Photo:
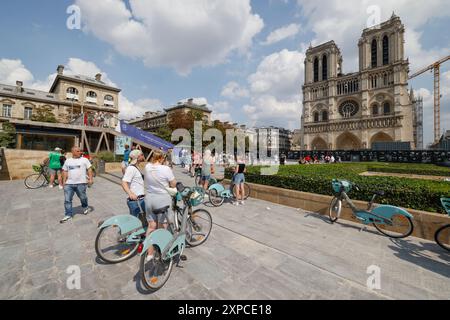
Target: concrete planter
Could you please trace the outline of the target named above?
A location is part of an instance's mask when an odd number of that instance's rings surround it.
[[[328,216],[328,209],[332,200],[332,196],[321,195],[291,190],[256,184],[249,183],[251,190],[251,197],[254,198],[267,201],[274,203],[291,207],[298,208]],[[414,232],[412,236],[428,240],[434,241],[434,234],[442,225],[450,224],[450,216],[411,209],[405,209],[414,216]],[[351,221],[357,223],[361,223],[353,217],[351,209],[344,206],[341,215],[341,219]],[[368,202],[358,201],[354,200],[354,204],[358,207],[367,208]]]

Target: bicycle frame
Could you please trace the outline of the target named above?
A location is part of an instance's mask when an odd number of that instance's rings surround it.
[[[373,209],[374,202],[376,198],[376,195],[373,196],[371,201],[368,206],[368,210],[362,210],[356,207],[352,201],[348,196],[345,191],[341,191],[341,193],[338,197],[339,199],[344,201],[348,204],[356,218],[366,225],[373,224],[386,224],[391,226],[393,225],[392,218],[395,215],[400,214],[413,219],[413,216],[405,210],[401,208],[393,206],[387,205],[380,205]]]
[[[148,236],[144,242],[142,251],[140,255],[144,254],[152,246],[159,248],[163,260],[168,260],[172,258],[177,255],[182,255],[186,245],[186,226],[190,211],[192,208],[189,202],[189,198],[191,194],[190,192],[188,198],[183,198],[185,206],[183,209],[182,214],[181,228],[176,230],[174,234],[171,233],[167,230],[163,229],[159,229],[154,231]]]

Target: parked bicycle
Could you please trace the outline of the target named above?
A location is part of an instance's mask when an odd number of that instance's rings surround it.
[[[115,216],[103,222],[99,223],[99,231],[95,243],[95,249],[98,257],[105,262],[112,264],[120,263],[130,259],[138,253],[142,251],[148,227],[147,216],[140,205],[140,213],[137,218],[130,215]],[[193,211],[192,206],[197,206],[203,201],[204,193],[201,188],[193,188],[197,193],[196,198],[191,200],[191,205],[188,211],[188,220],[186,226],[186,243],[191,247],[195,247],[205,243],[210,234],[212,227],[212,218],[208,211],[201,209]],[[185,208],[178,207],[178,203],[181,199],[178,194],[172,198],[172,211],[174,219],[166,219],[170,222],[167,230],[172,234],[181,230],[181,225],[182,215]],[[165,214],[167,217],[169,207],[154,211],[155,214]]]
[[[448,251],[450,251],[450,224],[447,224],[438,229],[435,234],[435,240],[439,246]],[[442,197],[441,202],[447,214],[450,216],[450,198],[443,198]]]
[[[225,188],[221,181],[211,185],[208,190],[209,194],[209,201],[212,205],[216,207],[220,207],[227,199],[236,199],[236,186],[233,182],[234,179],[232,178],[229,188]],[[249,185],[246,183],[244,183],[244,200],[247,200],[249,198],[251,190]]]
[[[384,235],[393,238],[405,238],[409,236],[413,233],[413,216],[405,210],[398,207],[387,205],[381,205],[374,208],[374,203],[377,196],[384,196],[384,192],[382,191],[375,192],[368,206],[367,210],[357,208],[347,194],[354,188],[359,191],[361,188],[357,185],[345,180],[339,180],[333,179],[332,184],[335,195],[329,208],[329,217],[332,223],[334,223],[339,219],[342,209],[342,203],[345,201],[352,210],[354,217],[365,225],[373,224],[378,231]]]
[[[177,183],[176,200],[182,200],[184,204],[184,209],[176,210],[177,214],[175,221],[180,223],[179,228],[176,228],[174,233],[164,229],[159,229],[151,233],[144,242],[142,248],[139,250],[141,255],[140,268],[140,274],[144,287],[150,291],[154,292],[162,288],[169,278],[173,267],[175,257],[181,258],[186,245],[192,245],[192,240],[188,240],[194,235],[199,236],[198,240],[194,242],[194,246],[202,244],[208,239],[212,228],[212,218],[208,211],[202,209],[193,211],[193,206],[200,204],[204,198],[199,188],[187,188],[181,183]],[[151,260],[147,261],[148,250],[152,245],[154,248],[154,256]],[[160,210],[167,212],[169,206]],[[202,226],[204,221],[208,227]]]
[[[50,177],[48,171],[48,166],[44,165],[40,164],[42,165],[34,165],[32,166],[33,170],[35,173],[30,175],[26,178],[24,182],[25,186],[29,189],[37,189],[45,186],[49,184],[50,182]]]
[[[202,172],[201,166],[200,168],[196,168],[195,171],[194,177],[195,185],[196,186],[198,187],[201,186],[201,177],[202,179],[201,170]],[[209,180],[209,184],[207,185],[212,185],[217,183],[217,181],[216,179],[211,177]]]

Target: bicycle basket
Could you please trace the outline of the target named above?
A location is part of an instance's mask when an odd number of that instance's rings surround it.
[[[203,188],[198,187],[194,187],[193,189],[192,187],[193,192],[190,198],[190,202],[193,207],[197,206],[203,203],[205,192]]]
[[[41,166],[37,165],[33,165],[32,167],[34,172],[40,173],[41,171]]]
[[[336,193],[340,193],[342,189],[341,188],[343,187],[345,192],[347,193],[351,191],[352,187],[352,186],[351,182],[343,180],[333,180],[332,183],[333,191]]]

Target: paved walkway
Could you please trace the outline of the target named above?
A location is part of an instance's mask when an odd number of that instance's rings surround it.
[[[214,224],[210,239],[203,246],[185,251],[188,259],[180,268],[175,268],[166,286],[155,294],[147,294],[137,280],[139,257],[118,265],[104,265],[95,257],[94,242],[99,221],[113,215],[128,214],[122,190],[119,186],[102,178],[97,178],[95,186],[89,190],[90,205],[96,210],[88,216],[77,215],[73,222],[61,226],[58,221],[63,215],[63,192],[57,189],[26,190],[22,181],[0,182],[0,299],[227,299],[450,299],[450,255],[439,248],[435,243],[415,238],[394,241],[380,235],[373,230],[361,231],[358,225],[347,222],[332,225],[319,215],[258,200],[249,199],[244,206],[237,207],[227,204],[220,208],[207,208],[212,213]],[[65,284],[69,276],[66,272],[70,265],[81,266],[81,290],[69,290]],[[367,268],[372,265],[379,266],[381,273],[381,290],[367,290]],[[192,180],[177,169],[177,178],[192,185]],[[80,206],[78,198],[73,205]]]

